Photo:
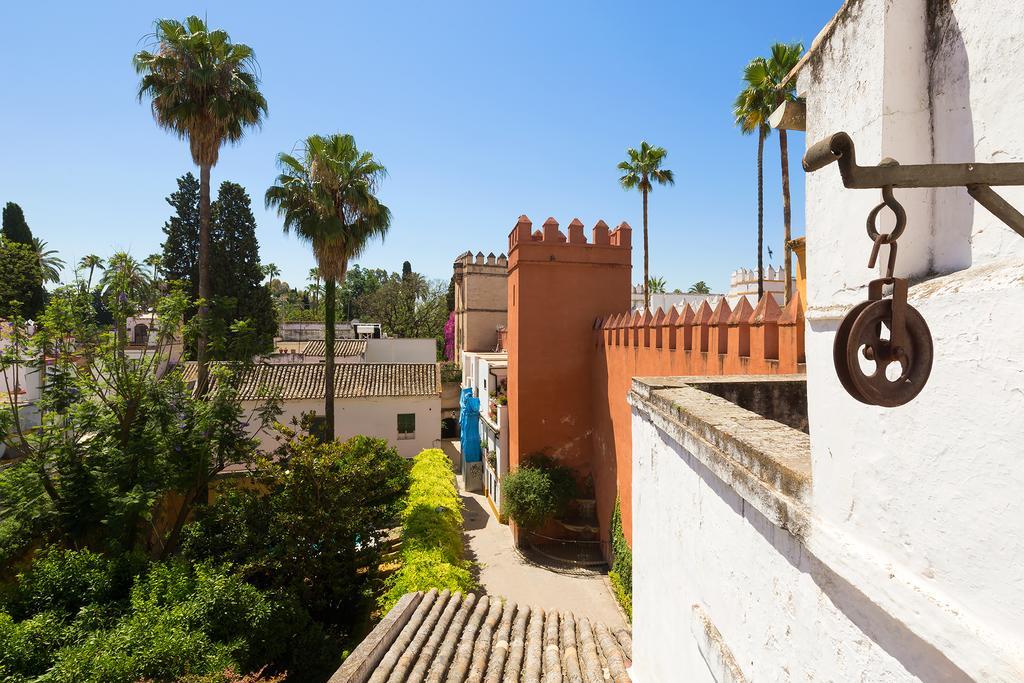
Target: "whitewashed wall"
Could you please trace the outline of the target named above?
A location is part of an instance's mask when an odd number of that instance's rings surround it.
[[[915,278],[910,299],[930,325],[936,354],[929,384],[913,403],[895,410],[864,406],[841,389],[830,360],[834,331],[849,304],[866,298],[868,240],[862,228],[867,211],[878,199],[877,191],[844,189],[835,165],[807,176],[808,313],[807,348],[815,514],[891,570],[891,613],[964,669],[992,680],[1020,680],[1024,675],[1024,496],[1024,458],[1024,240],[971,200],[964,189],[896,190],[896,197],[908,207],[909,223],[899,248],[899,270]],[[855,140],[859,164],[872,164],[889,155],[903,163],[1024,161],[1024,128],[1019,124],[1024,92],[1023,2],[992,0],[985,3],[863,0],[840,25],[815,62],[802,71],[798,86],[807,99],[807,141],[811,143],[843,129]],[[1007,200],[1024,209],[1024,188],[998,188]]]
[[[714,677],[699,651],[691,606],[704,608],[748,680],[957,680],[1024,681],[1024,318],[1024,241],[970,199],[963,189],[896,190],[910,221],[900,245],[898,272],[912,278],[911,301],[929,323],[936,350],[930,383],[914,402],[894,410],[864,406],[848,396],[837,381],[831,355],[835,328],[849,307],[867,297],[869,241],[864,233],[864,218],[880,197],[877,190],[845,190],[835,165],[806,176],[808,269],[807,358],[812,484],[806,500],[807,526],[799,539],[755,511],[733,486],[705,470],[675,442],[642,416],[634,414],[634,671],[636,680],[729,680],[720,670]],[[1019,124],[1024,91],[1024,3],[1011,0],[975,2],[856,0],[848,3],[799,78],[799,91],[807,99],[807,142],[812,143],[841,130],[852,135],[861,165],[892,156],[903,163],[1024,161],[1024,127]],[[998,188],[1007,200],[1024,210],[1024,188]]]
[[[437,361],[436,341],[432,339],[404,338],[384,338],[382,339],[368,339],[366,351],[364,355],[364,362],[371,363],[433,363]]]
[[[338,439],[345,440],[357,435],[363,435],[385,439],[395,446],[401,456],[411,458],[424,449],[433,447],[436,440],[440,439],[441,408],[439,396],[423,397],[388,397],[335,399],[335,432]],[[290,400],[283,403],[283,413],[278,421],[290,426],[292,418],[300,418],[303,413],[323,413],[323,400]],[[398,413],[414,413],[416,417],[415,438],[398,440],[397,417]],[[279,445],[272,434],[260,433],[259,437],[262,450],[272,450]],[[247,401],[242,404],[247,418],[257,403]]]

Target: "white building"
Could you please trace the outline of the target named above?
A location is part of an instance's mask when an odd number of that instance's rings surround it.
[[[352,363],[335,366],[335,437],[342,440],[361,435],[385,439],[394,446],[403,457],[411,458],[440,439],[441,421],[441,386],[437,364],[393,363],[383,364]],[[248,421],[253,411],[271,395],[280,395],[283,414],[277,419],[289,427],[305,413],[323,414],[324,365],[304,363],[294,364],[253,365],[242,370],[237,378],[239,397],[244,414],[242,419]],[[270,451],[278,446],[275,433],[256,434],[264,451]],[[185,367],[185,381],[195,381],[196,365],[188,362]]]
[[[462,352],[463,388],[472,388],[474,396],[480,399],[479,429],[483,454],[483,488],[499,511],[501,503],[500,481],[508,471],[508,408],[506,400],[508,352]]]
[[[335,363],[434,363],[437,357],[436,344],[435,339],[417,338],[368,338],[364,339],[339,339],[334,342]],[[327,342],[322,339],[298,343],[279,343],[277,352],[268,356],[260,361],[272,364],[305,363],[324,363]]]
[[[0,354],[11,354],[16,351],[21,358],[21,362],[6,368],[0,368],[0,410],[17,410],[20,428],[26,430],[40,425],[41,416],[38,403],[41,398],[44,378],[38,366],[33,364],[25,349],[15,350],[12,325],[5,321],[0,321]],[[6,445],[2,434],[0,434],[0,459],[6,454]],[[35,324],[29,321],[26,332],[30,336],[34,332]]]
[[[650,293],[650,308],[655,311],[660,308],[667,312],[672,305],[680,309],[687,305],[696,310],[706,301],[713,310],[723,296],[733,310],[741,298],[746,298],[752,308],[756,308],[758,301],[758,274],[756,269],[739,268],[730,274],[730,290],[725,294],[712,293],[708,294],[684,293]],[[765,293],[771,294],[781,307],[785,302],[784,294],[785,290],[784,272],[781,267],[765,266],[763,285]],[[642,283],[632,287],[631,296],[631,308],[642,310],[644,301]]]
[[[833,366],[832,345],[841,316],[867,297],[869,239],[864,234],[864,219],[881,198],[877,190],[846,190],[834,164],[807,175],[806,205],[808,262],[806,336],[809,437],[673,378],[636,380],[633,391],[633,492],[634,679],[640,681],[1024,681],[1024,457],[1024,240],[973,200],[963,188],[897,189],[894,194],[907,210],[909,226],[900,241],[896,273],[910,278],[910,302],[927,321],[934,344],[930,381],[912,402],[894,409],[856,402],[841,386]],[[851,0],[819,35],[798,73],[798,92],[806,98],[806,140],[811,144],[843,130],[854,140],[859,165],[874,165],[887,156],[906,164],[1024,162],[1024,129],[1021,125],[1024,5],[1017,0],[978,2]],[[1024,210],[1024,187],[995,188],[1013,207]]]

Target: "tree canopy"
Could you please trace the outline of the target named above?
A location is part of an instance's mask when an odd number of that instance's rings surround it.
[[[5,206],[2,212],[2,233],[4,237],[12,241],[28,245],[32,244],[33,235],[26,221],[22,208],[17,204],[9,201]]]
[[[37,253],[31,243],[26,244],[5,237],[0,240],[0,314],[0,318],[9,319],[19,314],[27,318],[36,318],[41,312],[45,302],[45,293],[42,287],[43,273]]]

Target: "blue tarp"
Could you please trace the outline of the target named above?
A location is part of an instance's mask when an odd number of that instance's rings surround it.
[[[480,411],[480,400],[472,395],[472,388],[464,388],[461,394],[460,403],[461,450],[463,462],[480,462],[482,458],[480,443],[479,421]]]

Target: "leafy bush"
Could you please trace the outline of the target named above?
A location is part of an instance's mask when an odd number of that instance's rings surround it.
[[[477,588],[468,563],[463,560],[462,507],[449,457],[440,449],[427,449],[416,456],[410,475],[411,481],[406,506],[403,512],[401,566],[386,581],[387,591],[378,602],[382,610],[387,611],[406,593],[434,588],[466,592]]]
[[[521,527],[528,530],[538,529],[554,517],[563,513],[568,504],[576,494],[576,482],[570,469],[543,455],[534,455],[515,471],[505,476],[502,481],[503,512]]]
[[[614,591],[617,599],[629,618],[632,619],[632,556],[631,549],[624,535],[622,527],[620,501],[616,499],[610,528],[613,563],[609,576]]]
[[[458,362],[451,361],[441,363],[441,378],[443,383],[461,383],[462,379],[462,369]]]
[[[376,576],[383,537],[399,510],[400,502],[409,485],[409,465],[385,440],[359,436],[342,443],[325,443],[303,436],[287,444],[285,457],[280,463],[263,462],[257,475],[263,491],[238,490],[224,494],[183,533],[182,554],[196,561],[230,562],[254,584],[294,593],[316,619],[347,630],[358,617],[360,603]]]

